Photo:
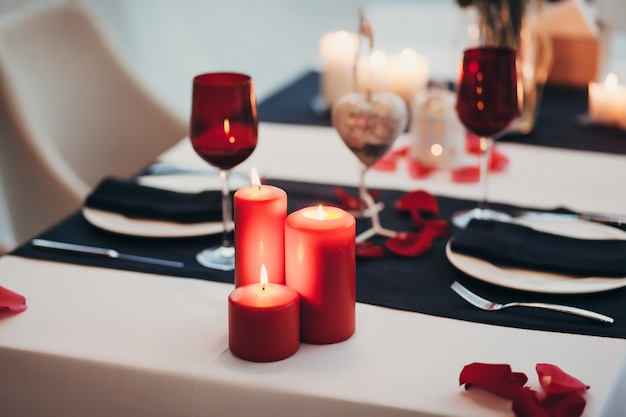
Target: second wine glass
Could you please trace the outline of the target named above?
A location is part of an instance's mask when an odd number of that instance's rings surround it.
[[[457,226],[463,228],[473,219],[490,219],[495,220],[509,218],[505,214],[488,208],[488,174],[494,140],[502,136],[520,113],[517,91],[517,51],[507,47],[485,46],[467,49],[464,53],[462,68],[458,85],[456,110],[460,120],[467,130],[480,137],[480,178],[482,194],[477,207],[471,210],[454,214],[451,221]]]
[[[218,168],[222,186],[223,235],[221,246],[206,249],[197,254],[196,259],[201,265],[210,268],[229,271],[234,269],[234,248],[231,236],[233,227],[232,214],[232,203],[230,194],[229,179],[230,170],[248,158],[256,148],[258,132],[258,121],[255,96],[251,77],[245,74],[225,72],[201,74],[195,77],[193,83],[190,137],[194,151],[208,163]]]

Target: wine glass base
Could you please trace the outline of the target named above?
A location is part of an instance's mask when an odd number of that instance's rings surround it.
[[[202,251],[196,255],[196,260],[204,267],[226,271],[230,271],[234,270],[234,247],[218,247],[214,248],[209,248]]]
[[[464,228],[468,225],[470,221],[474,219],[487,220],[492,220],[505,222],[511,220],[511,216],[503,212],[498,211],[491,209],[474,208],[470,210],[456,213],[452,216],[452,223],[456,226],[460,228]]]

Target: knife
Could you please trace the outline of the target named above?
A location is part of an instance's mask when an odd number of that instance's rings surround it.
[[[181,268],[185,266],[183,262],[155,258],[122,253],[121,253],[113,249],[74,244],[48,240],[44,239],[33,239],[31,242],[33,246],[48,249],[53,249],[71,252],[95,255],[98,256],[131,261],[157,265]]]
[[[607,214],[585,213],[564,213],[546,212],[527,210],[517,212],[517,215],[524,216],[528,215],[529,216],[550,217],[568,219],[577,219],[600,223],[619,226],[626,225],[626,215],[613,215]]]

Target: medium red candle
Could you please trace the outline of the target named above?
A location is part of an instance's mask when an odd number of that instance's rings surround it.
[[[234,355],[245,360],[260,362],[278,361],[293,355],[299,349],[299,330],[300,322],[299,297],[296,291],[283,285],[268,283],[264,267],[262,267],[261,282],[236,288],[229,296],[229,348]]]
[[[271,273],[270,282],[281,284],[285,284],[285,263],[284,252],[285,248],[284,231],[284,222],[287,215],[287,195],[283,189],[261,184],[255,169],[252,173],[252,185],[237,190],[234,195],[234,211],[235,233],[234,237],[235,251],[235,263],[234,278],[236,287],[254,283],[258,283],[258,273],[263,263]]]
[[[338,342],[349,338],[355,331],[356,276],[355,234],[355,220],[353,216],[340,208],[319,206],[305,208],[288,215],[285,224],[285,234],[286,284],[300,294],[301,316],[300,336],[302,342],[321,344]]]

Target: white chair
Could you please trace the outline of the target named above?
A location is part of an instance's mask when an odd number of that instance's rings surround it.
[[[4,244],[9,248],[26,240],[79,207],[90,190],[105,176],[129,177],[134,174],[188,134],[187,122],[154,97],[136,77],[97,14],[76,3],[63,3],[45,7],[33,5],[0,15],[0,177],[4,190],[4,208],[0,197],[0,216],[7,216],[12,229],[12,240]]]

